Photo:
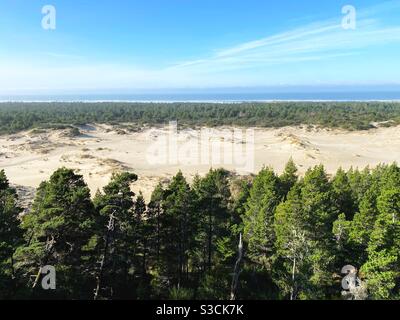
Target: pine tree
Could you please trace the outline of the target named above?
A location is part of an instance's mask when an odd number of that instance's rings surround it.
[[[168,187],[163,194],[161,224],[161,235],[160,262],[160,276],[162,281],[166,281],[169,287],[175,285],[179,287],[184,286],[189,280],[189,274],[192,268],[191,263],[192,253],[196,246],[195,240],[197,225],[197,214],[195,206],[195,199],[194,194],[182,173],[183,172],[179,172],[172,180]]]
[[[359,210],[354,216],[353,220],[351,223],[349,235],[349,244],[352,248],[353,254],[353,263],[359,266],[363,265],[367,259],[367,251],[376,220],[379,214],[379,211],[377,205],[378,199],[383,191],[389,188],[398,188],[398,182],[400,178],[398,169],[395,165],[387,166],[380,165],[373,170],[364,169],[362,177],[358,181],[360,185],[364,185],[368,184],[368,188],[364,192],[359,201]]]
[[[259,173],[254,180],[253,185],[250,191],[250,196],[247,203],[247,211],[243,217],[244,229],[244,239],[247,245],[246,255],[255,263],[261,267],[270,270],[274,249],[275,236],[274,227],[274,216],[276,207],[280,202],[278,178],[272,170],[268,168],[264,168]]]
[[[354,206],[356,209],[359,205],[361,200],[364,196],[366,192],[370,189],[372,182],[371,171],[369,167],[367,167],[360,172],[358,169],[351,168],[347,173],[348,181],[351,187],[352,197],[355,202]]]
[[[345,214],[341,213],[338,218],[333,224],[333,228],[332,232],[335,240],[336,269],[337,270],[341,269],[344,266],[349,264],[351,265],[355,264],[357,256],[357,252],[351,244],[349,240],[349,234],[351,229],[351,225],[352,221],[347,220]]]
[[[157,225],[154,225],[154,218],[152,210],[148,207],[147,207],[142,193],[140,192],[135,202],[134,209],[136,229],[135,230],[137,240],[135,245],[136,249],[135,270],[137,270],[136,279],[137,284],[136,289],[137,299],[147,299],[152,296],[151,283],[152,277],[150,273],[153,261],[153,254],[154,252],[152,246],[154,238],[154,232],[157,231]]]
[[[276,210],[274,227],[276,235],[276,259],[274,262],[273,275],[273,279],[280,289],[282,296],[294,300],[300,298],[309,287],[307,275],[310,264],[308,260],[312,243],[307,237],[304,224],[303,215],[303,209],[301,195],[301,185],[297,184],[288,192],[287,200],[279,205]]]
[[[378,205],[379,214],[375,222],[368,247],[368,261],[362,266],[362,271],[366,280],[370,295],[375,298],[380,299],[399,298],[400,274],[400,188],[384,190],[378,199]]]
[[[134,211],[136,228],[136,232],[138,240],[137,247],[137,251],[142,258],[140,264],[140,268],[143,276],[145,276],[147,272],[147,261],[146,261],[148,253],[149,233],[149,226],[147,220],[145,216],[146,212],[146,204],[142,193],[140,192],[138,196],[134,205]]]
[[[352,220],[355,213],[356,209],[354,205],[356,202],[353,198],[353,194],[349,180],[347,175],[345,171],[339,168],[336,173],[332,180],[332,186],[335,205],[338,209],[340,213],[344,213],[348,220]]]
[[[303,205],[304,223],[305,230],[307,237],[312,243],[311,254],[309,258],[311,263],[313,272],[310,276],[309,280],[314,289],[307,293],[309,298],[326,297],[329,291],[329,288],[333,285],[332,274],[336,270],[334,265],[335,257],[334,243],[332,234],[333,224],[339,215],[339,211],[335,203],[335,196],[330,182],[325,171],[324,167],[320,165],[306,172],[301,192]]]
[[[279,176],[280,184],[280,191],[285,199],[287,195],[291,189],[295,184],[298,180],[297,172],[298,170],[292,158],[291,157],[285,167],[284,172]]]
[[[18,197],[15,189],[10,187],[9,183],[3,169],[0,172],[0,299],[12,298],[15,293],[16,285],[16,278],[14,262],[14,254],[17,248],[22,242],[22,231],[20,228],[20,221],[18,217],[22,210],[17,204]]]
[[[309,234],[312,235],[312,240],[325,242],[331,239],[330,233],[332,229],[333,222],[338,218],[339,211],[335,203],[333,190],[323,166],[321,165],[308,170],[305,175],[301,192],[304,209],[304,217]]]
[[[305,299],[326,298],[332,285],[332,276],[334,269],[335,252],[332,231],[334,221],[338,216],[338,211],[335,206],[332,188],[323,166],[318,166],[307,171],[303,180],[290,191],[286,202],[280,205],[276,213],[275,229],[277,234],[276,246],[277,250],[276,263],[283,265],[284,274],[278,274],[275,278],[282,291],[288,293],[290,287],[290,296]],[[300,245],[304,248],[298,252],[299,257],[294,254]],[[297,279],[294,283],[293,278]]]
[[[200,227],[198,239],[200,243],[202,254],[202,269],[210,271],[219,259],[225,260],[233,257],[235,253],[229,238],[230,228],[232,224],[232,217],[229,210],[231,196],[228,178],[229,173],[225,170],[221,169],[211,170],[206,176],[195,181],[193,186],[197,199],[198,210],[202,213],[199,222]]]
[[[148,233],[150,234],[149,241],[149,249],[150,251],[148,261],[150,258],[153,269],[157,269],[160,263],[161,239],[161,223],[163,211],[162,210],[162,204],[164,196],[164,191],[161,184],[158,184],[152,193],[150,201],[148,205],[147,216]]]
[[[52,174],[49,181],[43,182],[40,186],[33,204],[32,212],[24,216],[22,226],[25,231],[28,242],[27,246],[19,248],[17,252],[18,267],[29,275],[33,276],[33,281],[29,281],[29,286],[36,289],[36,294],[40,295],[38,283],[41,275],[41,268],[46,265],[51,265],[55,267],[57,276],[57,285],[56,296],[67,298],[87,298],[89,294],[87,286],[89,271],[84,263],[86,254],[84,249],[91,237],[95,225],[96,215],[90,197],[90,192],[81,175],[74,174],[73,170],[62,168]]]
[[[255,177],[242,177],[232,181],[232,175],[223,169],[211,170],[205,177],[195,176],[192,188],[180,171],[167,186],[157,185],[147,206],[141,193],[136,197],[130,188],[138,176],[128,172],[113,174],[109,184],[91,200],[89,189],[81,176],[66,168],[59,169],[46,181],[42,182],[37,190],[31,211],[22,217],[15,189],[10,186],[4,172],[0,170],[0,298],[127,299],[171,298],[190,299],[228,299],[230,294],[241,299],[323,299],[340,297],[340,269],[347,264],[355,265],[362,282],[361,293],[367,288],[369,297],[375,299],[400,299],[400,168],[395,164],[345,172],[341,169],[330,179],[321,165],[308,170],[303,178],[299,179],[293,161],[289,161],[283,174],[278,177],[271,169],[265,168]],[[42,268],[50,264],[56,268],[56,291],[41,290]],[[244,232],[243,260],[236,261],[236,251],[240,232]],[[232,269],[236,275],[232,283]]]
[[[240,232],[243,232],[242,216],[244,215],[247,209],[246,207],[247,201],[250,195],[250,191],[252,183],[251,178],[247,177],[237,179],[232,182],[231,191],[231,199],[232,197],[231,205],[231,209],[233,216],[233,223],[234,229],[233,231],[235,235],[239,235]]]
[[[353,264],[360,266],[366,261],[367,257],[367,249],[375,223],[376,219],[378,215],[377,202],[377,197],[376,192],[370,189],[365,194],[361,201],[360,206],[359,212],[355,214],[350,226],[349,235],[349,243],[353,251]]]
[[[131,184],[137,180],[137,175],[126,172],[113,174],[110,183],[103,188],[103,193],[97,194],[94,200],[96,209],[99,214],[98,226],[100,238],[97,247],[99,254],[98,267],[96,273],[96,282],[94,299],[111,298],[115,295],[120,298],[130,298],[135,297],[134,266],[137,258],[136,254],[138,240],[136,232],[138,225],[134,212],[134,194],[131,189]]]

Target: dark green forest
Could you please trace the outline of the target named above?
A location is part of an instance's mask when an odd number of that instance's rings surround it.
[[[279,127],[291,125],[314,125],[333,128],[341,128],[351,130],[366,130],[373,127],[371,122],[385,122],[385,126],[396,125],[400,123],[400,103],[396,102],[285,102],[263,103],[125,103],[108,102],[100,103],[84,103],[80,102],[70,103],[23,103],[0,103],[0,133],[14,133],[18,131],[35,128],[58,128],[63,126],[93,123],[133,123],[139,126],[146,124],[151,125],[162,124],[179,119],[179,125],[195,126],[200,125],[212,126],[227,125],[273,127]]]
[[[233,297],[237,299],[342,299],[341,270],[344,265],[351,264],[357,268],[364,292],[360,293],[364,299],[400,299],[400,167],[396,164],[346,171],[339,169],[335,175],[329,176],[322,165],[310,168],[303,177],[299,177],[294,162],[289,161],[284,172],[279,176],[271,168],[264,168],[256,176],[238,177],[222,169],[210,170],[206,176],[197,176],[190,185],[180,171],[169,183],[156,187],[148,204],[141,195],[132,193],[130,185],[140,184],[140,177],[128,172],[114,174],[108,185],[91,197],[89,189],[81,176],[66,168],[60,169],[38,187],[31,211],[21,217],[16,191],[10,185],[3,170],[0,174],[0,299],[229,299]],[[47,264],[56,268],[56,290],[43,290],[40,284],[43,276],[40,271]],[[238,243],[243,234],[243,259],[239,259]]]

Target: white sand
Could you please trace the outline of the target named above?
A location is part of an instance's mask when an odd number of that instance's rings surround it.
[[[13,135],[0,136],[0,168],[5,170],[10,181],[15,184],[37,188],[41,181],[48,179],[56,169],[63,166],[74,169],[83,175],[93,193],[107,183],[113,171],[129,170],[138,174],[139,178],[134,187],[134,191],[142,190],[147,200],[155,185],[161,181],[168,181],[180,168],[190,180],[196,174],[204,174],[212,167],[223,167],[241,174],[259,171],[263,165],[272,166],[279,173],[291,156],[298,166],[301,174],[309,167],[321,163],[325,165],[328,172],[333,173],[340,167],[347,169],[352,166],[362,168],[368,165],[372,167],[380,163],[389,163],[400,160],[400,127],[380,128],[367,131],[349,132],[340,130],[314,129],[308,130],[303,127],[289,127],[277,129],[254,129],[254,152],[249,148],[245,154],[246,146],[251,146],[251,140],[246,140],[245,129],[234,129],[243,132],[242,137],[226,138],[228,148],[233,148],[233,162],[224,158],[231,150],[224,149],[221,159],[200,162],[200,157],[204,158],[205,140],[200,140],[199,131],[179,130],[177,148],[179,152],[177,157],[171,142],[165,146],[168,136],[169,128],[150,128],[137,132],[122,133],[109,125],[92,125],[81,129],[82,136],[75,138],[66,137],[64,130],[48,130],[42,133],[23,132]],[[223,141],[224,134],[214,133],[210,141]],[[169,156],[162,162],[166,146],[171,146]],[[216,156],[218,150],[210,146],[209,157]],[[237,159],[247,155],[247,168]],[[156,146],[160,146],[158,159],[152,156]],[[226,133],[233,132],[234,128],[224,128]],[[249,169],[251,164],[255,164],[253,170]]]

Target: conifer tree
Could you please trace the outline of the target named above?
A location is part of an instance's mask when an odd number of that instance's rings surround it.
[[[164,196],[164,191],[161,184],[158,184],[152,193],[150,201],[148,205],[147,216],[148,233],[150,234],[149,241],[149,248],[150,252],[149,254],[149,258],[154,269],[157,269],[160,263],[161,239],[161,229],[162,215],[163,213],[162,208],[162,204]]]
[[[250,192],[250,196],[247,203],[247,210],[243,218],[244,228],[244,239],[247,245],[246,255],[255,263],[261,267],[270,270],[274,249],[275,236],[274,227],[274,217],[276,206],[280,203],[279,188],[279,182],[277,177],[271,168],[264,168],[259,173],[254,180]]]
[[[129,172],[114,173],[109,184],[103,188],[103,193],[98,193],[94,200],[96,209],[99,214],[98,225],[100,238],[97,246],[99,254],[98,267],[96,273],[96,282],[94,299],[113,298],[115,294],[120,298],[130,298],[135,297],[134,268],[136,260],[137,238],[136,230],[138,229],[138,222],[135,218],[134,207],[134,193],[131,189],[131,184],[137,180],[137,175]]]
[[[149,225],[146,216],[145,218],[146,212],[146,204],[142,193],[140,192],[135,202],[134,207],[135,223],[136,227],[137,245],[136,251],[141,255],[140,267],[136,269],[141,269],[142,276],[145,276],[147,272],[147,257],[149,249],[148,249],[150,233]]]
[[[197,199],[197,203],[198,209],[201,213],[199,223],[200,227],[199,232],[198,239],[200,243],[202,254],[202,270],[211,270],[216,263],[215,259],[220,259],[224,260],[233,257],[235,251],[230,246],[229,230],[233,222],[229,210],[231,193],[230,192],[228,177],[228,171],[221,169],[211,170],[206,176],[195,181],[193,186]]]
[[[19,214],[23,211],[17,204],[18,199],[15,188],[10,187],[10,185],[3,169],[0,172],[0,299],[11,298],[15,294],[16,284],[16,275],[14,263],[14,254],[19,245],[22,243],[22,231],[20,228]]]
[[[298,170],[292,158],[291,157],[285,167],[284,171],[279,177],[281,189],[281,193],[283,196],[285,198],[293,186],[294,186],[298,179],[297,172]]]
[[[334,271],[334,261],[335,257],[332,230],[334,221],[338,216],[338,211],[334,203],[332,188],[323,166],[318,166],[307,171],[303,180],[290,191],[287,200],[280,206],[276,214],[275,229],[277,233],[277,263],[283,264],[285,274],[276,276],[277,282],[286,293],[290,287],[290,296],[305,299],[314,298],[312,299],[327,297],[332,286],[332,275]],[[296,258],[296,250],[300,250]],[[298,246],[302,246],[301,251]]]
[[[274,227],[276,235],[276,254],[273,271],[273,279],[280,289],[281,296],[295,300],[302,296],[303,292],[309,288],[307,275],[307,271],[310,264],[309,261],[310,249],[312,242],[307,238],[303,218],[303,211],[301,195],[301,185],[297,184],[288,192],[287,200],[278,206],[275,215],[275,222]]]
[[[165,280],[172,286],[183,286],[189,281],[189,274],[192,268],[191,263],[191,259],[193,252],[196,247],[196,230],[198,225],[196,216],[195,199],[194,194],[180,170],[166,189],[163,195],[162,208],[163,213],[161,217],[161,240],[160,257],[161,277],[165,277]]]
[[[55,295],[59,297],[70,298],[88,298],[89,294],[87,285],[89,272],[85,263],[85,247],[88,243],[94,229],[96,221],[96,214],[90,196],[90,192],[81,175],[77,175],[71,169],[61,168],[53,173],[49,180],[41,184],[35,198],[32,211],[24,216],[22,225],[28,242],[26,246],[20,247],[17,253],[18,266],[31,277],[28,285],[36,290],[35,296],[42,294],[38,290],[42,266],[50,265],[55,267],[57,276],[57,288]]]
[[[351,221],[349,233],[349,244],[353,250],[353,264],[355,264],[359,267],[364,264],[367,258],[367,249],[375,223],[376,219],[378,215],[377,202],[377,197],[376,192],[370,189],[365,194],[360,203],[359,211],[354,216],[353,220]]]
[[[113,174],[110,182],[91,201],[89,189],[81,176],[66,168],[55,171],[48,181],[42,182],[36,192],[32,208],[22,216],[15,189],[10,186],[4,172],[0,170],[0,299],[24,298],[79,299],[148,299],[152,298],[201,299],[227,299],[231,295],[241,299],[335,299],[341,296],[341,268],[349,263],[359,270],[358,275],[363,285],[350,294],[366,297],[363,289],[368,288],[368,297],[374,299],[399,299],[400,294],[400,169],[397,164],[377,166],[373,169],[351,169],[347,172],[340,169],[330,178],[322,165],[308,170],[303,178],[298,178],[294,163],[290,159],[284,173],[278,177],[270,168],[263,168],[258,175],[232,179],[232,175],[224,169],[210,170],[204,177],[196,176],[191,188],[181,171],[164,187],[160,184],[155,188],[147,206],[141,192],[136,198],[130,187],[137,179],[136,174],[125,172]],[[56,271],[56,290],[45,291],[41,289],[42,271],[46,265],[54,266]],[[244,235],[243,259],[236,260],[236,251],[241,231]]]
[[[399,298],[400,274],[400,188],[385,190],[378,199],[378,205],[379,214],[375,222],[368,247],[368,261],[362,266],[362,271],[367,282],[367,287],[371,296],[378,299]]]
[[[217,298],[228,298],[231,279],[230,274],[234,265],[237,243],[240,235],[234,233],[239,230],[240,221],[236,220],[238,217],[231,212],[231,193],[229,172],[223,169],[212,170],[202,178],[198,178],[194,183],[194,190],[196,194],[198,210],[201,214],[200,219],[200,226],[197,238],[199,243],[199,249],[197,252],[197,257],[199,261],[200,275],[200,281],[199,296],[204,299]]]
[[[353,205],[357,202],[353,198],[353,194],[349,180],[347,175],[345,171],[341,168],[339,168],[336,173],[332,180],[333,198],[334,196],[335,205],[338,209],[340,213],[344,213],[348,220],[352,220],[353,217],[357,208]]]

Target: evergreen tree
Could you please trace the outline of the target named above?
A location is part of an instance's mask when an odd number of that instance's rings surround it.
[[[250,191],[252,182],[249,178],[240,178],[232,181],[231,194],[232,199],[231,206],[231,211],[233,215],[233,228],[232,232],[237,236],[241,231],[243,234],[243,228],[242,217],[245,213],[247,209],[246,205],[248,199],[250,195]]]
[[[228,178],[228,171],[221,169],[211,170],[206,176],[195,181],[193,186],[197,199],[197,206],[201,213],[199,224],[200,226],[198,238],[200,244],[202,259],[202,264],[201,268],[204,270],[210,270],[219,261],[213,261],[220,259],[224,260],[230,258],[234,255],[234,251],[230,246],[229,230],[233,222],[229,210],[231,196]]]
[[[340,168],[336,173],[332,180],[333,198],[334,196],[335,205],[338,209],[340,213],[344,213],[348,220],[352,220],[353,217],[357,208],[353,205],[357,202],[353,198],[353,194],[349,180],[347,175],[345,171]]]
[[[383,191],[391,188],[396,190],[399,186],[400,176],[398,167],[395,164],[390,166],[382,165],[378,166],[373,170],[364,170],[363,172],[362,179],[359,179],[360,184],[364,185],[368,182],[368,187],[360,199],[359,210],[354,216],[350,229],[349,236],[349,243],[353,250],[353,257],[354,263],[360,266],[366,262],[367,258],[367,251],[376,220],[379,214],[378,206],[377,205],[379,197]]]
[[[377,218],[373,229],[368,247],[368,261],[362,266],[362,271],[367,282],[368,289],[371,296],[378,299],[399,298],[400,278],[400,188],[385,190],[378,199],[378,205],[379,214]]]
[[[363,287],[358,288],[362,294],[367,287],[369,297],[375,299],[400,299],[400,168],[395,164],[378,166],[373,169],[338,171],[330,179],[322,166],[317,166],[307,171],[304,178],[298,179],[295,166],[292,159],[287,165],[284,173],[278,177],[271,169],[263,168],[258,175],[232,179],[232,175],[223,169],[211,170],[204,177],[196,176],[191,187],[180,171],[165,188],[160,184],[154,190],[147,206],[141,192],[136,198],[130,187],[138,178],[134,173],[114,173],[109,184],[91,200],[89,190],[82,177],[65,167],[55,171],[48,181],[42,182],[37,190],[31,210],[22,217],[15,190],[10,185],[4,172],[0,170],[0,298],[127,299],[171,298],[176,299],[229,299],[239,234],[243,232],[245,243],[243,259],[235,268],[234,295],[241,299],[323,299],[340,297],[340,272],[343,266],[349,264],[358,268]],[[54,266],[56,271],[56,290],[41,290],[42,270],[47,265]]]
[[[370,189],[372,182],[371,171],[369,167],[367,167],[360,172],[358,169],[351,168],[346,174],[348,178],[348,181],[351,187],[352,197],[355,202],[354,206],[356,209],[359,205],[361,200],[364,196],[366,192]]]
[[[349,235],[349,244],[352,249],[353,255],[353,264],[360,266],[366,262],[367,256],[367,249],[375,223],[376,219],[378,215],[377,202],[377,197],[376,193],[373,189],[369,189],[365,194],[361,201],[360,206],[359,212],[355,214],[350,226]]]
[[[306,221],[303,220],[303,210],[301,194],[301,185],[297,184],[288,192],[287,200],[278,206],[275,215],[275,225],[274,225],[276,236],[276,258],[274,262],[273,275],[273,279],[280,289],[281,296],[289,298],[292,300],[297,299],[303,295],[310,287],[307,276],[309,275],[308,269],[310,265],[309,258],[312,243],[307,237],[305,225]]]
[[[199,218],[200,225],[197,239],[199,243],[199,250],[197,250],[197,256],[200,272],[200,278],[201,282],[199,290],[199,297],[205,299],[216,298],[220,299],[227,298],[229,294],[229,288],[231,280],[230,274],[233,268],[237,244],[237,239],[240,237],[231,232],[239,228],[237,219],[238,217],[231,213],[231,193],[229,179],[229,172],[222,169],[210,170],[206,176],[195,180],[193,188],[196,194],[198,210],[202,213]]]
[[[142,193],[140,192],[136,200],[134,209],[136,229],[137,239],[138,237],[137,251],[140,252],[142,259],[140,263],[141,264],[140,269],[142,270],[142,274],[145,275],[147,272],[147,267],[146,262],[148,252],[149,228],[146,217],[145,218],[146,210],[146,204]]]
[[[10,186],[6,176],[4,170],[0,170],[0,175],[0,299],[12,298],[15,293],[17,283],[16,282],[16,275],[14,263],[14,254],[18,246],[21,245],[22,240],[22,232],[20,228],[19,214],[23,211],[19,207],[17,203],[18,198],[15,189]]]
[[[338,208],[335,206],[334,195],[331,184],[328,179],[327,175],[322,165],[308,170],[305,175],[301,191],[301,195],[303,200],[304,212],[304,218],[307,223],[306,224],[307,231],[312,235],[312,240],[327,242],[332,238],[330,235],[333,223],[337,218],[339,214]]]
[[[339,217],[339,211],[335,203],[334,193],[330,182],[325,171],[324,167],[320,165],[306,172],[301,192],[303,206],[304,230],[308,238],[312,243],[309,259],[313,270],[309,279],[310,283],[315,289],[308,292],[306,296],[312,298],[328,297],[329,293],[329,288],[333,286],[332,275],[336,269],[334,265],[335,257],[334,243],[332,234],[333,222]]]
[[[135,194],[131,191],[131,184],[137,180],[137,175],[126,172],[113,174],[109,184],[105,186],[102,193],[98,193],[94,200],[96,209],[99,213],[99,218],[98,223],[100,236],[97,247],[99,255],[98,267],[96,273],[95,299],[119,297],[117,298],[131,298],[135,297],[135,272],[141,272],[134,269],[137,256],[138,236],[137,231],[140,227],[140,223],[134,213],[135,204],[133,198]]]
[[[332,230],[334,221],[338,215],[338,211],[335,207],[332,188],[323,166],[318,166],[307,171],[303,180],[290,191],[286,202],[282,204],[276,214],[275,228],[277,233],[277,264],[283,265],[284,275],[279,274],[275,277],[278,284],[287,294],[290,287],[290,296],[305,299],[313,298],[314,299],[327,297],[332,286],[332,275],[334,271],[334,261],[335,257]],[[297,252],[299,246],[303,246],[301,250]]]
[[[274,216],[276,207],[280,202],[278,178],[272,170],[268,168],[263,168],[255,178],[250,192],[250,196],[247,203],[247,211],[243,217],[244,229],[244,239],[247,244],[247,249],[246,254],[253,262],[270,271],[274,249],[275,236],[274,227]]]
[[[284,171],[280,177],[279,176],[281,191],[281,193],[285,199],[287,195],[293,186],[294,186],[298,179],[297,172],[298,170],[292,158],[291,157],[285,167]]]
[[[151,199],[148,205],[147,216],[147,223],[149,236],[149,249],[150,251],[148,260],[151,259],[151,264],[156,270],[160,263],[161,239],[161,235],[162,209],[162,204],[164,196],[164,191],[161,184],[158,184],[151,195]]]
[[[35,297],[44,293],[38,290],[42,267],[46,265],[55,266],[57,277],[57,285],[56,296],[66,298],[88,298],[89,294],[90,279],[88,277],[90,271],[85,263],[85,247],[88,243],[93,233],[96,220],[96,215],[90,197],[90,192],[81,175],[74,174],[73,170],[62,168],[52,174],[49,181],[43,182],[40,186],[33,204],[32,212],[24,216],[22,226],[26,233],[28,244],[18,249],[17,254],[18,267],[25,273],[32,276],[33,281],[29,281],[29,287],[36,289]]]
[[[137,241],[136,246],[136,254],[137,258],[135,262],[135,270],[138,270],[137,279],[137,288],[136,290],[137,298],[141,299],[150,297],[152,293],[151,290],[151,276],[148,272],[151,265],[152,259],[151,255],[153,254],[152,247],[152,242],[154,238],[154,231],[158,230],[154,227],[152,213],[150,209],[148,210],[142,193],[140,192],[135,202],[134,213],[135,214],[136,234]]]
[[[182,173],[183,172],[179,172],[172,180],[168,187],[163,194],[161,224],[161,235],[160,262],[160,268],[159,281],[164,281],[166,286],[170,287],[175,285],[179,287],[183,286],[189,282],[189,274],[192,268],[191,259],[193,252],[196,247],[196,230],[198,225],[196,215],[195,198],[194,194]]]
[[[351,244],[349,240],[349,234],[351,229],[351,225],[352,221],[347,221],[344,213],[341,213],[338,218],[333,224],[333,230],[332,230],[335,241],[336,268],[336,271],[340,269],[344,266],[349,264],[352,265],[357,261],[357,256],[353,253],[357,252]]]

